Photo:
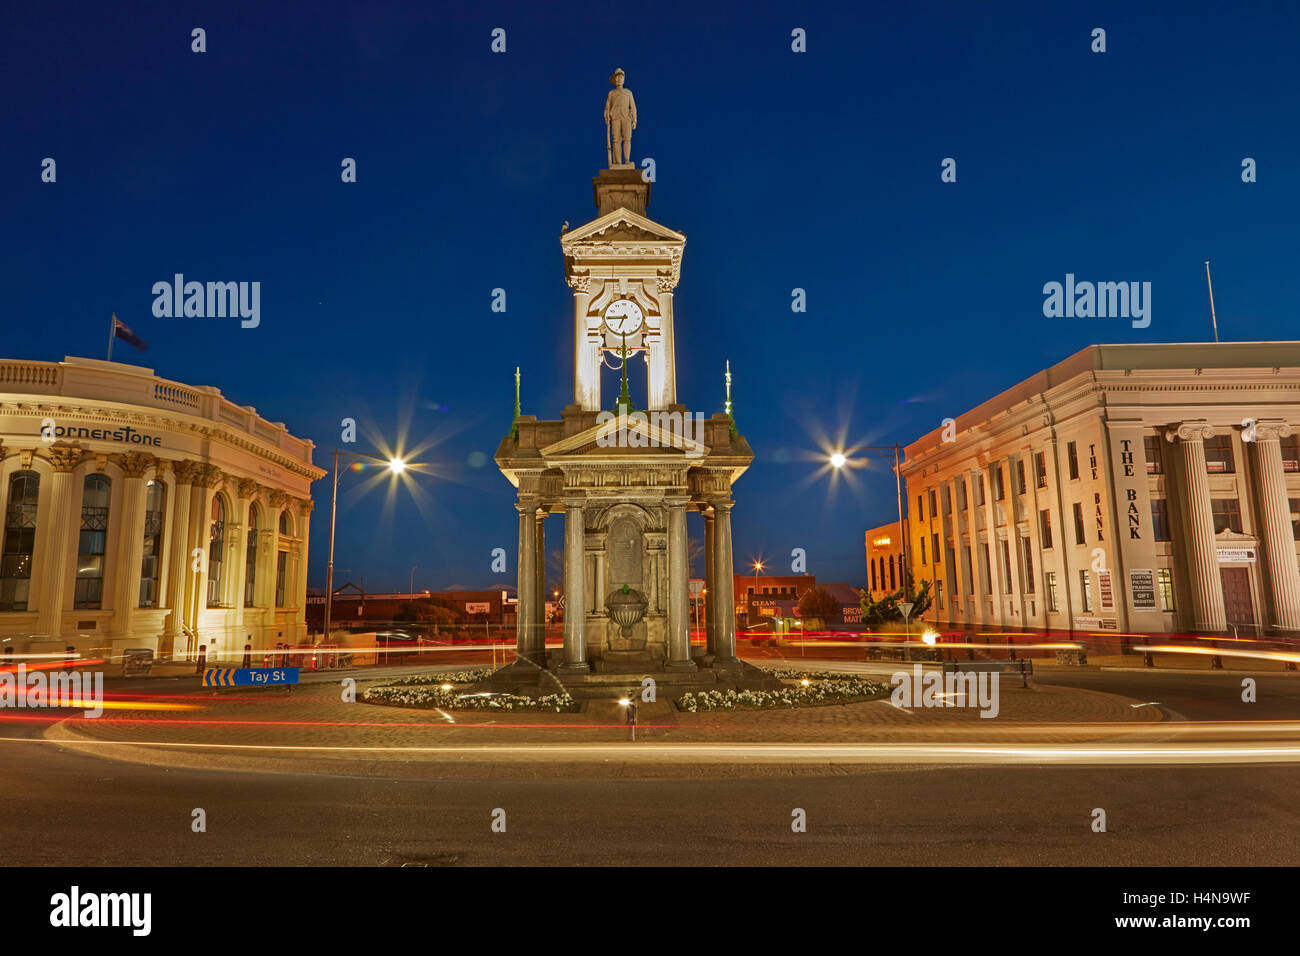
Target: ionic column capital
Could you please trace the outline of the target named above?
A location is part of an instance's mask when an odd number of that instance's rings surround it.
[[[1179,440],[1184,441],[1203,441],[1214,436],[1214,428],[1204,420],[1195,420],[1170,424],[1165,433],[1166,440],[1172,443]]]
[[[1256,421],[1254,425],[1254,441],[1277,441],[1293,434],[1293,429],[1287,421],[1278,419]]]

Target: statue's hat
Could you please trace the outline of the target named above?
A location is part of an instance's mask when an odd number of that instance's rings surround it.
[[[610,75],[609,80],[610,84],[614,83],[616,77],[621,75],[625,75],[624,71],[620,68],[616,68],[613,74]]]

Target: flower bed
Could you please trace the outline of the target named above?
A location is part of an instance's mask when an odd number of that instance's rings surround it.
[[[362,700],[371,703],[429,709],[530,711],[572,712],[577,709],[577,703],[567,694],[547,695],[536,698],[510,694],[466,695],[454,689],[445,691],[439,686],[408,686],[371,687],[362,693]]]
[[[420,674],[388,680],[384,683],[386,687],[409,686],[418,686],[434,684],[440,685],[445,683],[454,684],[462,684],[477,683],[487,679],[494,673],[494,669],[489,667],[465,671],[434,674]]]
[[[775,708],[808,705],[840,704],[876,698],[890,694],[889,685],[865,678],[819,672],[805,672],[786,669],[773,669],[769,673],[782,678],[809,679],[809,685],[765,691],[744,690],[706,691],[697,694],[687,693],[677,699],[676,704],[680,710],[691,713],[702,711]]]

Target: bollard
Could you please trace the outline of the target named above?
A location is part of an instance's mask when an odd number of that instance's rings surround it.
[[[244,646],[244,650],[242,662],[242,667],[246,669],[251,668],[251,644],[246,643]]]
[[[1148,651],[1143,653],[1143,667],[1154,667],[1154,663],[1153,654]]]
[[[628,698],[627,713],[626,718],[630,733],[630,741],[635,742],[635,735],[637,716],[637,707],[635,695],[635,691],[628,691]]]
[[[198,650],[197,664],[196,673],[200,675],[204,672],[206,664],[206,644],[200,644]]]

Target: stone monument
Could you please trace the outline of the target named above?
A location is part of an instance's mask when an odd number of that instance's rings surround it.
[[[731,520],[732,486],[754,458],[728,411],[705,416],[678,402],[675,357],[674,292],[681,274],[685,235],[646,217],[651,185],[631,163],[630,135],[636,124],[635,104],[618,70],[606,106],[610,166],[592,180],[597,219],[560,233],[564,272],[573,300],[573,399],[556,421],[522,413],[517,400],[514,424],[495,454],[495,462],[516,490],[519,521],[517,660],[495,676],[493,683],[524,691],[554,692],[557,681],[577,697],[608,694],[610,687],[626,688],[629,676],[651,676],[681,690],[772,686],[772,679],[736,657]],[[546,523],[550,516],[563,516],[564,566],[563,652],[547,651],[544,642]],[[689,520],[698,521],[705,548],[705,641],[692,645],[688,545]],[[646,364],[646,396],[638,410],[627,389],[627,362],[639,356]],[[621,368],[622,385],[616,402],[602,406],[602,368]]]

